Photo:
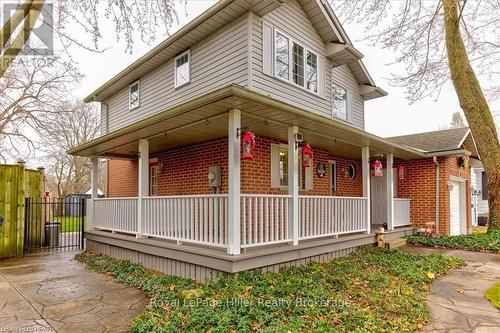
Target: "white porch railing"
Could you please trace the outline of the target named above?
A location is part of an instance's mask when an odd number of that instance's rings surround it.
[[[267,195],[241,194],[241,247],[243,248],[280,243],[291,241],[288,236],[289,211],[291,195]]]
[[[107,198],[103,199],[94,199],[93,227],[97,229],[106,230],[129,233],[137,233],[137,198]]]
[[[364,197],[343,197],[321,196],[299,196],[299,239],[305,239],[350,233],[367,231],[368,227],[366,219],[367,199]]]
[[[227,247],[227,194],[215,194],[213,195],[164,196],[160,197],[148,197],[144,198],[144,216],[143,235],[148,236],[168,239],[180,242],[194,243],[211,246],[223,247]]]
[[[397,226],[402,226],[409,225],[411,224],[410,213],[410,209],[411,199],[401,198],[394,198],[394,225]]]

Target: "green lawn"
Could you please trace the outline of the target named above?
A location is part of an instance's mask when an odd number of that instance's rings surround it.
[[[61,224],[61,232],[65,233],[66,232],[70,232],[81,231],[81,217],[69,216],[60,216],[54,218],[54,221],[60,222]],[[84,216],[84,227],[86,223],[86,218]]]
[[[454,236],[429,237],[421,235],[413,235],[407,237],[407,243],[418,245],[447,248],[468,250],[471,251],[487,252],[500,253],[500,230],[496,230],[488,233],[474,233],[466,235]]]
[[[499,309],[500,309],[500,282],[498,282],[488,289],[485,296],[490,301],[493,306]]]
[[[461,259],[435,254],[427,256],[399,251],[391,251],[370,247],[365,247],[344,258],[340,258],[324,264],[312,263],[306,266],[284,269],[277,273],[247,272],[235,276],[223,275],[216,282],[198,283],[192,280],[163,275],[146,269],[140,265],[87,252],[77,255],[76,259],[86,263],[90,269],[114,276],[119,282],[142,289],[151,299],[146,309],[132,321],[133,332],[361,332],[413,332],[421,329],[429,318],[429,312],[423,297],[436,277],[445,274],[450,270],[465,265]]]

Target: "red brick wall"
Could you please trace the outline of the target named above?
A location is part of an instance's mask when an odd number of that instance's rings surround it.
[[[107,197],[134,197],[138,195],[138,166],[137,161],[119,160],[113,159],[115,160],[109,160],[107,166]]]
[[[158,195],[179,195],[212,193],[212,189],[208,185],[207,174],[209,166],[220,165],[222,169],[222,193],[227,193],[227,137],[206,142],[182,147],[149,156],[158,158],[158,163],[163,163],[164,168],[159,177]],[[361,161],[352,161],[337,157],[329,156],[328,151],[313,149],[314,158],[313,173],[313,190],[299,192],[305,195],[328,195],[329,172],[328,167],[328,160],[337,160],[337,191],[334,195],[345,196],[362,196]],[[263,137],[257,137],[252,160],[241,161],[241,187],[242,193],[262,194],[275,194],[286,193],[286,190],[271,188],[271,143],[279,143],[279,141]],[[108,197],[137,196],[137,176],[138,170],[137,161],[110,160],[109,164],[108,179]],[[343,171],[350,162],[356,165],[357,173],[355,179],[351,180],[343,176]],[[323,162],[327,168],[327,172],[324,178],[319,178],[316,173],[316,167],[318,162]]]
[[[434,162],[432,158],[427,159],[404,161],[396,161],[394,165],[405,165],[405,180],[398,180],[398,196],[402,198],[411,198],[411,222],[419,227],[424,227],[426,222],[435,222],[436,203],[435,188],[436,171]],[[469,229],[471,225],[470,206],[470,169],[468,163],[466,168],[463,169],[458,166],[456,157],[439,157],[438,161],[440,168],[440,176],[439,191],[440,195],[439,206],[440,233],[449,234],[450,208],[450,192],[448,187],[448,183],[452,175],[466,179],[466,201],[467,223]]]
[[[163,163],[164,167],[163,171],[160,173],[158,181],[159,186],[158,191],[158,195],[176,195],[205,194],[214,193],[213,189],[208,184],[208,168],[211,166],[221,166],[221,172],[222,176],[221,185],[221,193],[227,193],[227,177],[228,175],[227,162],[228,157],[227,138],[220,138],[206,142],[182,147],[157,154],[151,155],[151,157],[158,157],[158,163]]]

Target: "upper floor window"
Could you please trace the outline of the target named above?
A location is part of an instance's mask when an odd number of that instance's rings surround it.
[[[293,82],[298,85],[303,86],[304,86],[304,48],[294,42],[293,43],[292,63],[293,73]]]
[[[318,55],[307,49],[302,45],[292,40],[279,31],[275,31],[275,37],[274,41],[275,47],[275,55],[274,60],[275,76],[284,80],[288,81],[304,88],[314,93],[318,93]]]
[[[307,52],[306,63],[306,87],[307,89],[316,93],[318,92],[318,59],[317,55],[313,53],[308,50]]]
[[[139,106],[140,98],[140,90],[139,81],[135,82],[129,86],[129,110],[135,109]]]
[[[347,94],[347,90],[341,86],[333,84],[332,89],[332,100],[333,116],[340,119],[344,120],[348,120],[348,111]]]
[[[276,53],[275,62],[275,70],[276,76],[289,81],[289,39],[285,36],[278,32],[276,33],[275,44]]]
[[[175,58],[175,87],[179,87],[189,82],[190,82],[190,52],[189,50]]]

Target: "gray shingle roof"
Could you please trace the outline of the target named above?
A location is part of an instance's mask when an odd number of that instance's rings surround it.
[[[393,142],[429,153],[431,152],[435,152],[459,149],[465,137],[469,132],[469,128],[465,127],[463,128],[457,128],[420,133],[386,138],[388,140]]]

